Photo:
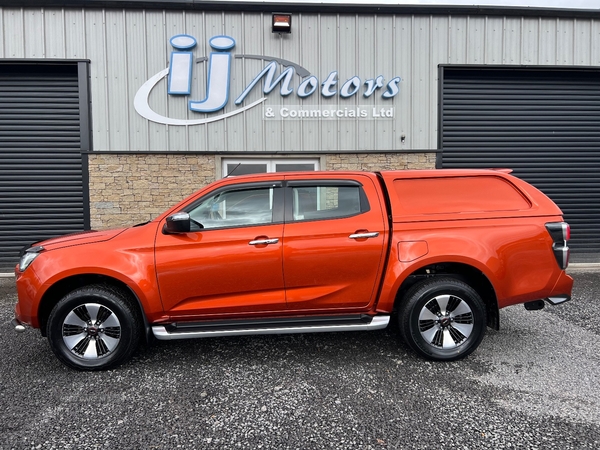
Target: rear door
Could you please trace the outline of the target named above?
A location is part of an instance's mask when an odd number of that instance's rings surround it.
[[[386,224],[376,186],[370,177],[360,175],[354,179],[331,176],[325,179],[312,179],[295,175],[286,177],[286,222],[284,230],[283,261],[287,303],[290,311],[322,313],[338,311],[367,311],[375,301],[377,286],[385,258]]]

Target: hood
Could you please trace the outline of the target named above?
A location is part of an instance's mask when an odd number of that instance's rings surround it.
[[[98,231],[87,231],[76,233],[66,235],[50,239],[33,244],[33,246],[41,246],[48,250],[53,250],[69,246],[80,245],[106,241],[115,237],[127,229],[128,228],[123,228],[119,229],[114,229]]]

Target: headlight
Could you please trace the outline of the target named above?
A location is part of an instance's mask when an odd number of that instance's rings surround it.
[[[37,257],[44,249],[44,248],[40,246],[35,246],[37,247],[32,247],[26,250],[24,254],[21,256],[19,264],[19,271],[21,272],[25,271],[28,267]]]

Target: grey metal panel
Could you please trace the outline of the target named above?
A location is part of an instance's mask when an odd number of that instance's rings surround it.
[[[144,81],[165,68],[168,64],[168,39],[164,24],[165,22],[165,12],[161,11],[146,11],[144,17],[146,32],[145,41],[133,41],[145,50],[146,66],[146,70],[136,74],[139,78],[138,84],[141,85]],[[141,138],[150,145],[148,145],[148,150],[168,150],[168,136],[169,126],[147,121],[146,121],[148,128],[148,136]],[[156,90],[152,94],[150,99],[152,104],[156,110],[165,110],[167,102],[166,96],[158,96]],[[95,142],[95,149],[112,150],[110,147],[100,147]],[[202,45],[202,35],[198,34],[196,37],[198,40],[198,46]],[[161,80],[160,86],[165,88],[165,80]],[[142,147],[143,143],[133,145],[136,147]]]
[[[20,249],[24,246],[40,240],[65,233],[83,230],[85,226],[84,190],[82,172],[78,63],[63,65],[42,64],[36,65],[0,64],[0,269],[12,268],[17,260]]]
[[[468,15],[465,9],[457,9],[451,14],[353,13],[325,13],[315,8],[311,11],[298,7],[293,16],[293,33],[282,36],[270,32],[270,11],[215,10],[214,5],[211,10],[59,8],[0,8],[0,56],[6,58],[85,58],[91,60],[90,75],[93,103],[93,136],[96,149],[127,151],[338,151],[432,149],[437,148],[437,69],[440,64],[519,64],[600,66],[600,21],[594,18],[524,14],[523,18],[507,10],[505,15]],[[325,99],[317,94],[303,100],[294,94],[284,98],[275,91],[267,96],[270,105],[341,106],[393,106],[397,114],[393,120],[364,120],[264,121],[259,107],[235,116],[204,125],[170,126],[147,121],[133,109],[133,96],[144,82],[167,67],[172,49],[168,38],[181,33],[192,34],[199,42],[193,53],[196,58],[210,55],[209,39],[216,34],[228,34],[237,40],[233,55],[267,55],[291,60],[306,68],[322,82],[332,70],[338,70],[340,83],[356,74],[363,80],[380,75],[401,77],[400,92],[393,100],[382,100],[380,96]],[[163,78],[150,93],[150,104],[154,110],[168,116],[186,119],[211,116],[188,111],[186,97],[166,96],[166,82]],[[264,61],[236,58],[234,66],[230,100],[223,112],[234,112],[233,100],[264,66]],[[194,64],[191,99],[203,99],[206,91],[207,62]],[[249,103],[262,97],[262,86],[256,86],[244,103]],[[302,78],[296,77],[293,84],[296,88]]]
[[[561,208],[572,229],[571,248],[578,253],[600,253],[600,137],[600,70],[532,70],[513,68],[475,69],[446,67],[443,71],[443,94],[441,114],[442,126],[442,168],[478,168],[505,167],[513,169],[515,175],[528,181],[551,197]]]
[[[185,18],[188,14],[184,13],[182,14],[169,14],[165,16],[165,28],[167,35],[167,39],[162,45],[167,46],[168,51],[167,56],[170,60],[170,54],[173,49],[169,44],[169,39],[173,36],[185,32]],[[187,132],[186,127],[177,126],[173,126],[168,128],[168,149],[175,151],[184,151],[188,149],[187,142]],[[168,108],[169,116],[176,117],[187,118],[189,113],[187,105],[188,98],[182,97],[169,96],[168,103]],[[216,149],[223,149],[224,131],[223,124],[219,124],[221,129],[211,137],[216,137],[214,144]],[[222,19],[217,18],[215,14],[215,19],[214,26],[216,24],[215,35],[223,34],[222,24]],[[127,109],[131,102],[123,106]],[[134,110],[131,114],[135,114]],[[167,63],[163,68],[167,66]]]
[[[64,33],[61,37],[65,40],[62,44],[65,49],[65,58],[79,59],[84,58],[86,54],[87,34],[86,32],[85,11],[80,9],[78,10],[64,10],[59,10],[64,13]],[[53,20],[56,16],[52,15]]]
[[[299,49],[300,56],[298,60],[304,67],[309,68],[314,71],[320,72],[320,46],[321,36],[317,31],[319,28],[320,16],[317,14],[304,14],[298,19],[299,39],[300,42]],[[298,139],[302,150],[315,151],[320,151],[320,145],[321,145],[319,128],[322,123],[312,124],[301,123],[301,133]],[[304,105],[314,104],[316,102],[311,99],[300,100],[299,104]]]
[[[124,11],[120,10],[113,11],[106,10],[104,20],[104,40],[106,48],[105,59],[106,101],[110,110],[107,116],[107,125],[110,132],[110,145],[113,150],[125,150],[129,148],[129,137],[130,133],[129,124],[129,105],[133,102],[133,98],[129,98],[127,88],[129,65],[126,42],[125,15]]]
[[[27,33],[24,38],[25,57],[32,58],[42,58],[46,57],[45,52],[44,25],[43,10],[26,10],[23,14],[23,25],[25,30],[37,30],[37,33]]]
[[[64,25],[65,14],[65,10],[48,10],[44,15],[43,19],[44,39],[44,57],[58,59],[62,59],[66,58],[65,37],[65,23]]]
[[[240,114],[227,119],[226,124],[226,132],[224,136],[224,147],[228,149],[235,149],[238,151],[244,151],[246,148],[246,122],[244,114]],[[225,19],[225,26],[230,29],[232,34],[238,34],[242,37],[242,31],[244,28],[244,15],[228,15]],[[240,78],[235,83],[236,88],[233,88],[232,92],[240,92],[243,88]],[[236,47],[241,54],[241,47],[244,42],[236,41]],[[231,98],[230,103],[236,99]]]

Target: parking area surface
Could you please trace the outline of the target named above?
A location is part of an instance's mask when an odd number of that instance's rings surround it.
[[[315,449],[331,448],[366,449],[595,449],[600,448],[600,323],[598,311],[600,273],[575,271],[574,300],[567,304],[538,311],[527,311],[519,305],[501,311],[501,331],[489,330],[480,348],[466,360],[450,363],[432,363],[414,356],[397,338],[395,328],[374,332],[225,338],[159,343],[138,353],[131,362],[115,370],[97,373],[79,373],[65,367],[53,356],[46,340],[34,329],[18,335],[10,325],[16,296],[13,279],[0,279],[0,449],[248,448]]]

